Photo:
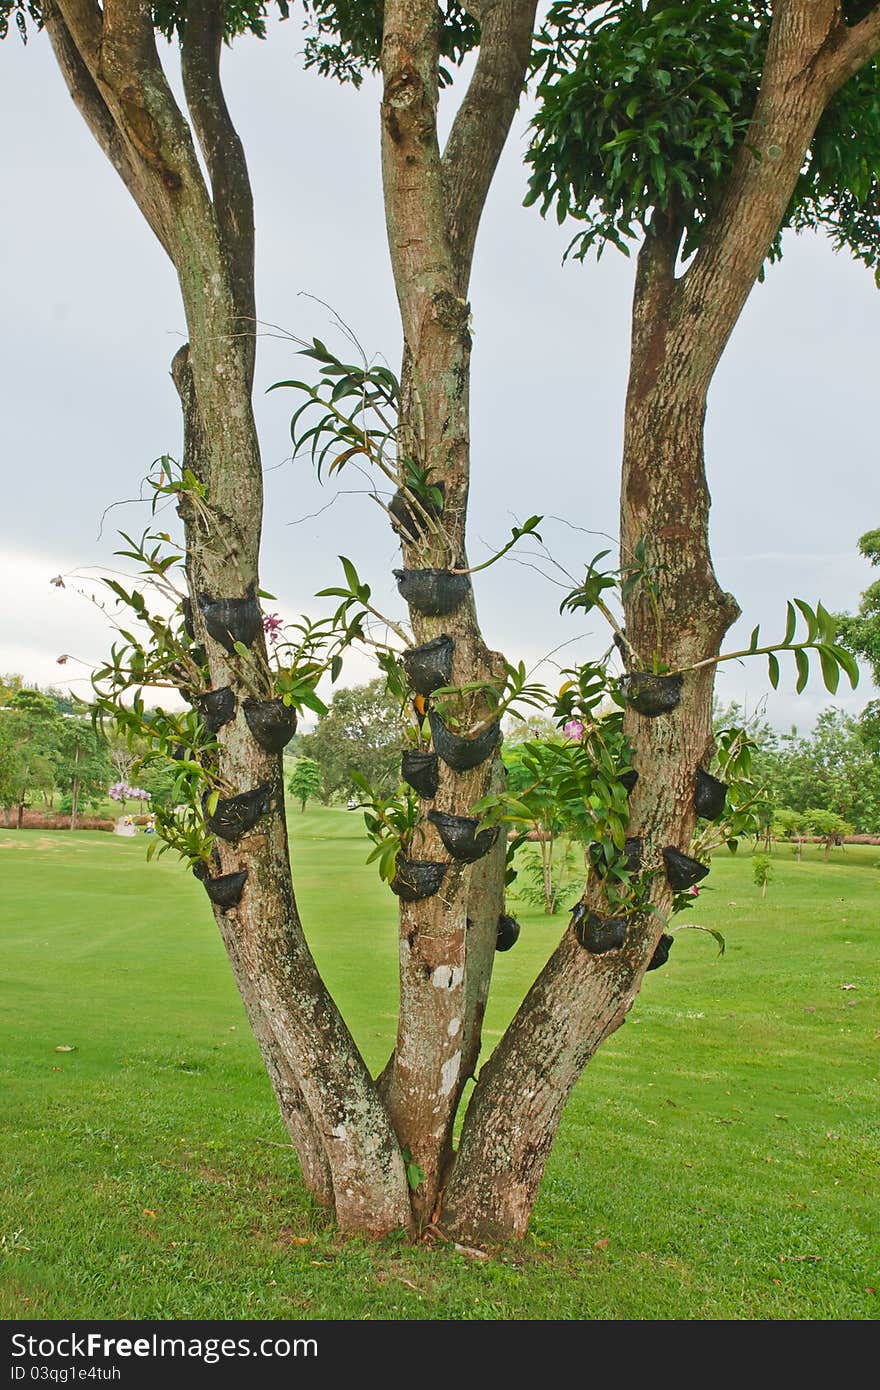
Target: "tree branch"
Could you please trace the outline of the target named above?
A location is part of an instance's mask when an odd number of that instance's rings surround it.
[[[125,142],[122,138],[113,117],[56,4],[49,0],[43,6],[43,19],[55,56],[71,97],[101,149],[115,169],[167,254],[172,255],[160,219],[147,199]]]
[[[467,293],[476,236],[491,181],[522,92],[530,51],[537,0],[484,0],[479,6],[481,37],[478,59],[472,78],[456,116],[444,151],[442,164],[448,232],[462,297]]]
[[[860,22],[848,27],[841,18],[833,38],[819,66],[819,70],[833,93],[880,51],[880,4],[876,4]]]
[[[697,392],[706,389],[781,224],[796,185],[810,141],[829,98],[828,82],[821,70],[821,54],[836,43],[840,0],[788,0],[775,6],[761,84],[752,119],[720,203],[708,223],[701,248],[682,280],[678,323],[687,334],[700,324],[704,350],[690,354],[684,368]]]
[[[194,127],[208,168],[219,235],[229,274],[235,310],[242,320],[243,343],[247,343],[251,376],[253,371],[255,318],[254,263],[254,221],[253,198],[244,150],[226,104],[220,77],[220,63],[223,33],[223,8],[220,0],[190,0],[187,11],[187,23],[181,42],[184,91]]]

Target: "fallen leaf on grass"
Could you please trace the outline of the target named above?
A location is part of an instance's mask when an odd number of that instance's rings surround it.
[[[840,989],[845,991],[857,989],[859,986],[854,983],[845,983],[840,985]]]
[[[152,1219],[156,1219],[157,1214],[154,1210],[148,1209],[143,1209],[142,1214],[147,1217]]]
[[[610,1238],[604,1237],[594,1242],[594,1248],[603,1250],[608,1249]]]
[[[59,1045],[54,1048],[56,1053],[71,1053],[79,1049],[75,1046],[67,1045]]]
[[[279,1232],[277,1240],[280,1245],[308,1246],[311,1242],[311,1238],[307,1236],[296,1236],[290,1227],[283,1227]]]
[[[469,1258],[485,1260],[489,1259],[488,1253],[478,1248],[465,1245],[456,1242],[454,1245],[455,1252]]]

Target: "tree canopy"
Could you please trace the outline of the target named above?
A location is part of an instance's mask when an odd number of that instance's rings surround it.
[[[773,11],[767,0],[688,0],[674,5],[628,0],[599,5],[586,0],[556,0],[537,37],[533,60],[539,105],[528,156],[531,172],[527,201],[583,224],[570,247],[578,260],[609,243],[626,252],[628,243],[644,235],[654,215],[661,214],[681,229],[685,259],[699,247],[708,216],[717,208],[751,117],[760,85]],[[842,86],[822,113],[791,201],[769,254],[780,255],[784,228],[827,227],[836,241],[871,266],[876,266],[880,241],[878,168],[880,164],[880,67],[875,59]],[[843,6],[847,23],[860,21],[871,7],[863,1]],[[755,160],[778,158],[773,145],[764,151],[752,148]]]

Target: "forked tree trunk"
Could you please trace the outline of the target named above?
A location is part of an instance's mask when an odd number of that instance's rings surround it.
[[[258,581],[263,479],[251,405],[254,352],[253,223],[247,168],[220,86],[222,0],[189,0],[182,51],[189,125],[170,91],[155,48],[151,7],[129,0],[45,0],[44,17],[59,65],[81,114],[176,267],[190,340],[173,365],[185,419],[185,458],[206,491],[203,505],[182,494],[190,601],[214,688],[232,687],[237,713],[218,735],[217,769],[225,796],[265,787],[270,808],[249,832],[219,844],[219,869],[249,875],[239,906],[215,914],[238,985],[310,1188],[332,1208],[341,1229],[377,1235],[439,1216],[442,1228],[472,1239],[523,1234],[567,1096],[586,1062],[626,1015],[662,928],[650,913],[634,925],[621,951],[591,957],[567,930],[476,1083],[457,1156],[452,1154],[452,1128],[465,1082],[475,1069],[503,888],[503,844],[472,869],[450,863],[440,895],[400,909],[401,1010],[396,1052],[376,1086],[307,950],[294,896],[288,856],[281,759],[257,746],[242,715],[243,698],[273,694],[261,636],[245,661],[206,634],[199,598],[242,598]],[[675,229],[657,228],[639,266],[620,527],[624,562],[640,537],[663,565],[661,657],[670,667],[714,654],[735,608],[715,583],[708,551],[701,437],[705,396],[715,366],[782,216],[826,97],[874,51],[870,21],[844,33],[833,0],[776,6],[764,81],[752,131],[697,261],[679,289],[673,280]],[[386,0],[384,10],[383,174],[391,251],[405,338],[400,447],[447,488],[440,533],[404,545],[407,567],[466,568],[465,523],[469,475],[469,274],[481,209],[522,88],[536,0],[474,0],[481,24],[480,56],[442,157],[437,140],[438,12],[434,0]],[[631,806],[631,830],[645,836],[649,869],[665,843],[686,849],[693,824],[692,775],[709,747],[712,677],[706,668],[687,677],[680,709],[656,722],[626,716],[640,778]],[[500,659],[485,648],[470,598],[443,620],[411,614],[417,643],[446,631],[454,638],[453,682],[502,677]],[[499,772],[491,761],[461,777],[442,767],[437,808],[465,815]],[[626,614],[629,640],[646,657],[656,644],[644,596],[634,596]],[[436,830],[423,820],[415,848],[422,859],[441,857]],[[402,1149],[422,1167],[423,1179],[410,1202]],[[465,721],[487,716],[477,697],[459,711]],[[658,874],[653,903],[663,912],[670,892]],[[768,158],[755,162],[747,145],[763,145]],[[599,889],[589,886],[587,902],[600,910]]]

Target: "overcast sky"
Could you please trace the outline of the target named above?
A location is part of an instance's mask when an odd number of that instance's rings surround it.
[[[139,532],[149,520],[143,507],[115,507],[100,525],[107,504],[137,496],[142,477],[159,453],[179,454],[179,418],[167,364],[184,337],[183,315],[170,265],[68,99],[43,34],[24,46],[12,35],[0,48],[0,109],[4,139],[0,370],[3,488],[0,518],[0,670],[74,688],[75,667],[55,664],[60,652],[97,661],[108,644],[102,619],[73,589],[50,587],[50,577],[108,561],[117,527]],[[354,328],[365,348],[397,368],[400,334],[381,211],[377,85],[347,90],[300,70],[301,33],[294,23],[273,26],[271,41],[241,40],[224,61],[228,102],[248,150],[257,210],[258,312],[267,327],[259,348],[256,399],[267,485],[263,580],[286,618],[320,607],[310,595],[336,580],[336,554],[350,555],[387,610],[402,613],[390,571],[399,556],[385,519],[353,474],[350,496],[316,484],[308,460],[290,462],[290,393],[263,394],[269,383],[301,372],[292,346],[267,325],[303,338],[317,334],[342,351],[325,300]],[[795,595],[851,612],[873,575],[856,550],[859,535],[880,524],[876,427],[880,298],[869,273],[814,237],[791,238],[782,264],[754,292],[718,372],[710,400],[707,446],[716,570],[745,612],[729,641],[738,645],[757,621],[767,637],[782,634],[786,598]],[[555,517],[540,528],[553,553],[576,574],[605,542],[572,527],[615,535],[632,264],[610,250],[598,265],[560,264],[571,233],[521,206],[526,181],[521,161],[528,117],[522,109],[497,176],[478,243],[471,297],[474,315],[471,564],[505,539],[513,522],[536,512]],[[503,562],[474,578],[480,615],[488,643],[531,665],[570,637],[592,633],[571,653],[602,651],[607,638],[591,621],[558,617],[559,592],[522,564]],[[828,699],[818,680],[799,698],[790,671],[766,708],[773,724],[809,726]],[[769,692],[765,666],[730,664],[719,673],[718,694],[754,706]],[[854,694],[847,683],[835,702],[856,711],[875,693],[865,676]],[[356,659],[348,679],[367,679],[368,666]]]

